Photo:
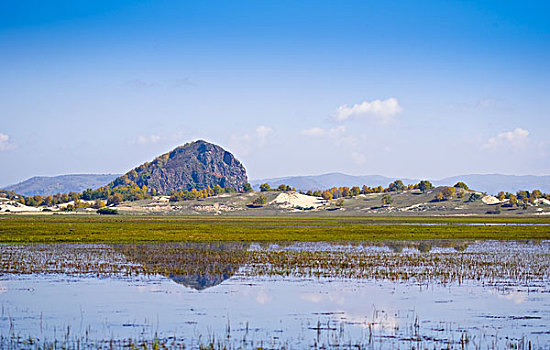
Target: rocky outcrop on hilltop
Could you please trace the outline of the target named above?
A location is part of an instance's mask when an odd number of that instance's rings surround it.
[[[202,189],[209,186],[213,189],[217,184],[223,188],[230,187],[238,191],[242,190],[244,184],[248,181],[245,168],[232,154],[219,146],[202,140],[188,143],[156,158],[151,162],[146,163],[132,170],[111,183],[112,188],[123,185],[135,184],[141,187],[146,186],[150,192],[153,188],[157,193],[167,195],[175,191],[197,189]]]

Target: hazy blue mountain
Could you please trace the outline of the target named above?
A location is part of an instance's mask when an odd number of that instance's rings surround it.
[[[439,180],[428,179],[436,186],[451,186],[460,181],[464,182],[472,189],[479,191],[495,194],[501,191],[506,191],[515,193],[519,190],[529,190],[538,189],[545,193],[550,193],[550,176],[537,176],[529,175],[521,176],[494,174],[470,174],[444,178]],[[399,178],[393,178],[377,175],[367,175],[357,176],[338,173],[330,173],[328,174],[309,176],[293,176],[277,178],[252,180],[251,183],[257,191],[260,184],[267,183],[273,188],[281,184],[285,184],[302,191],[327,189],[336,186],[359,186],[366,185],[371,187],[380,186],[387,187],[388,184]],[[421,179],[414,179],[400,178],[406,184],[413,184],[418,183]]]
[[[70,175],[63,175],[50,177],[42,176],[37,176],[16,184],[4,187],[4,189],[12,191],[16,193],[28,196],[37,195],[52,195],[58,193],[81,192],[88,188],[96,189],[109,183],[121,175],[119,174],[74,174]]]

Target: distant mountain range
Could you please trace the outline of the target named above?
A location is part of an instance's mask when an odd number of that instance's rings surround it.
[[[63,175],[50,177],[44,176],[36,176],[19,183],[5,187],[4,189],[15,192],[15,193],[27,196],[39,195],[44,196],[53,195],[57,193],[82,192],[88,188],[95,189],[105,185],[121,175],[119,174],[73,174],[71,175]]]
[[[40,195],[52,195],[58,193],[81,192],[88,188],[96,189],[111,183],[121,176],[120,174],[77,174],[49,177],[41,176],[31,178],[17,184],[3,188],[25,196]],[[550,193],[550,176],[540,176],[526,175],[522,176],[495,174],[471,174],[444,178],[439,180],[429,180],[436,186],[451,186],[460,181],[465,182],[470,188],[491,194],[495,194],[501,191],[516,192],[520,190],[529,190],[538,189],[545,193]],[[259,184],[268,183],[273,189],[282,183],[303,191],[327,189],[333,187],[346,186],[350,187],[366,185],[371,187],[380,186],[385,186],[399,178],[387,177],[379,175],[367,175],[357,176],[340,173],[330,173],[321,175],[307,176],[293,176],[277,178],[259,179],[250,181],[255,190],[259,190]],[[417,184],[421,179],[400,178],[406,184]],[[226,156],[232,162],[236,161],[231,157]],[[240,181],[246,181],[245,174]],[[237,169],[245,170],[238,164]]]
[[[413,184],[417,183],[422,179],[395,178],[378,175],[365,175],[357,176],[338,173],[328,173],[328,174],[309,176],[295,176],[276,178],[252,180],[251,183],[254,189],[258,190],[260,184],[267,183],[273,188],[283,184],[288,185],[302,191],[327,189],[332,187],[347,186],[349,187],[366,185],[372,187],[380,186],[387,187],[388,184],[398,179],[402,180],[406,184]],[[529,190],[538,189],[545,193],[550,193],[550,176],[538,176],[528,175],[522,176],[495,174],[470,174],[450,177],[437,180],[430,180],[434,186],[451,186],[460,181],[464,182],[472,189],[493,194],[503,191],[515,193],[519,190]]]

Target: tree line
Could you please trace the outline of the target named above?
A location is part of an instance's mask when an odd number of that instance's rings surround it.
[[[70,211],[80,208],[90,208],[99,209],[109,205],[115,205],[127,201],[133,201],[145,199],[149,199],[160,194],[153,188],[149,189],[146,185],[139,186],[134,182],[125,183],[122,179],[123,183],[119,184],[112,188],[108,185],[94,190],[89,188],[81,192],[58,193],[53,195],[43,196],[39,195],[29,196],[19,195],[12,191],[0,190],[0,197],[6,198],[28,206],[38,207],[41,206],[53,206],[73,202],[61,209]],[[170,201],[190,200],[209,197],[223,193],[234,193],[238,191],[231,187],[226,187],[222,188],[219,184],[214,187],[207,186],[201,189],[193,188],[190,190],[173,191],[170,196]],[[252,186],[248,183],[244,183],[242,192],[248,192],[252,191]]]
[[[18,195],[12,191],[0,190],[0,196],[32,207],[45,206],[52,206],[72,202],[65,210],[73,210],[86,207],[98,209],[107,206],[114,205],[127,201],[133,201],[151,198],[160,194],[153,188],[149,188],[145,185],[139,186],[133,180],[126,181],[122,176],[116,186],[111,188],[108,184],[95,190],[87,189],[80,193],[76,192],[62,193],[45,196],[36,195],[32,196]],[[386,187],[379,186],[371,187],[366,185],[349,187],[345,186],[335,187],[323,190],[308,191],[300,193],[312,196],[321,197],[326,200],[355,197],[361,194],[382,193],[391,193],[414,190],[425,192],[435,187],[427,180],[423,180],[416,184],[405,185],[401,180],[395,180]],[[225,193],[233,193],[237,192],[234,188],[217,186],[175,191],[170,194],[169,200],[173,202],[206,198]],[[521,190],[514,193],[501,191],[496,196],[501,202],[507,200],[511,206],[527,206],[534,203],[538,199],[544,198],[550,201],[550,194],[543,193],[536,189],[531,191]],[[455,197],[462,198],[468,193],[469,187],[463,182],[458,182],[453,186],[442,187],[434,196],[435,201],[447,200]],[[287,192],[296,190],[295,188],[285,184],[281,184],[276,188],[272,189],[269,184],[265,183],[259,186],[260,192],[277,191]],[[481,199],[482,196],[474,192],[469,194],[468,201],[472,202]],[[244,183],[242,192],[253,192],[252,186],[248,183]],[[391,196],[384,196],[382,205],[389,205],[392,201]],[[261,204],[261,198],[256,204]]]
[[[349,187],[345,186],[331,188],[323,190],[309,190],[306,192],[300,191],[300,193],[317,197],[321,197],[325,200],[330,200],[342,198],[350,198],[361,194],[382,193],[387,193],[388,196],[382,196],[382,205],[389,205],[394,201],[388,193],[415,190],[425,192],[434,188],[433,184],[427,180],[423,180],[416,184],[410,184],[406,185],[400,180],[395,180],[386,187],[378,186],[374,187],[370,187],[366,185]],[[497,197],[501,202],[507,199],[511,205],[522,206],[533,204],[537,199],[544,198],[550,201],[550,194],[546,194],[537,189],[531,191],[521,190],[514,194],[502,191],[498,193]],[[472,202],[476,200],[480,200],[482,196],[475,192],[471,193],[469,187],[463,182],[460,181],[452,186],[445,186],[435,193],[433,200],[438,201],[448,200],[456,197],[461,199],[470,192],[467,201]],[[296,189],[286,184],[281,184],[276,188],[272,189],[268,183],[264,183],[259,186],[261,192],[274,191],[296,191]]]

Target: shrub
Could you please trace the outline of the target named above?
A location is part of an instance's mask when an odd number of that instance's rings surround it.
[[[266,204],[267,203],[267,199],[265,195],[261,194],[255,198],[252,203],[253,205],[258,206],[262,206]]]
[[[465,190],[469,190],[468,186],[463,182],[457,182],[453,187],[457,188],[461,188]]]
[[[108,208],[102,208],[97,210],[97,213],[101,215],[115,215],[119,214],[117,210],[116,209]]]
[[[442,196],[443,194],[444,199],[450,199],[456,194],[456,190],[455,187],[445,187],[441,190]]]
[[[468,202],[473,202],[479,200],[481,200],[482,196],[480,194],[476,193],[472,193],[469,197],[467,201]]]
[[[418,183],[418,189],[422,191],[423,192],[427,191],[428,189],[432,189],[433,187],[432,183],[430,181],[426,180],[423,180]]]
[[[393,199],[389,194],[385,194],[382,198],[381,200],[381,204],[384,206],[385,205],[391,205],[393,203]]]
[[[250,183],[244,183],[243,186],[243,192],[248,193],[246,192],[251,192],[253,191],[252,187]]]
[[[405,190],[405,187],[402,181],[400,180],[396,180],[390,184],[389,185],[388,189],[393,192],[396,191],[401,191]]]

